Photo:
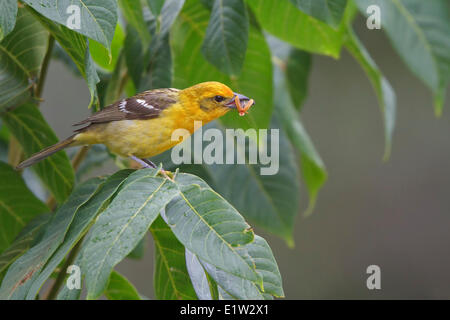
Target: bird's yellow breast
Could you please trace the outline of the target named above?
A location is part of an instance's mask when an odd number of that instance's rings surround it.
[[[94,125],[85,131],[80,133],[74,137],[78,144],[105,144],[112,152],[124,157],[127,157],[132,155],[141,158],[148,158],[161,153],[171,148],[181,141],[172,141],[172,133],[177,129],[186,129],[191,135],[194,131],[194,121],[202,121],[203,125],[225,113],[224,110],[221,115],[200,113],[190,109],[185,105],[176,104],[163,111],[161,115],[155,118],[143,120],[128,120],[114,121],[107,123]]]

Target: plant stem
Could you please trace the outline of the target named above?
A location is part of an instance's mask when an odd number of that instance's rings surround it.
[[[91,146],[82,146],[75,155],[72,160],[72,166],[75,172],[77,170],[79,166],[86,156]],[[52,210],[54,210],[57,204],[55,199],[52,195],[47,198],[46,205]]]
[[[72,160],[72,164],[74,171],[76,171],[81,163],[83,161],[87,154],[91,146],[82,146],[75,155]]]
[[[83,236],[73,248],[70,253],[63,265],[61,269],[46,298],[46,300],[53,300],[56,298],[58,291],[59,293],[60,288],[64,282],[67,268],[72,264],[79,252],[80,251],[82,242],[83,242],[84,236]]]
[[[39,82],[37,87],[35,91],[35,96],[39,98],[41,98],[42,92],[47,74],[48,70],[49,63],[51,58],[55,40],[53,36],[49,35],[48,43],[47,48],[46,54],[43,61],[39,78]]]

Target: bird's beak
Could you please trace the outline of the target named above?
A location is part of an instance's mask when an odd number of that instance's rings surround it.
[[[247,97],[243,95],[238,93],[234,93],[234,95],[226,105],[227,107],[236,109],[235,97],[236,98],[237,96],[240,101],[241,106],[245,106],[250,99],[250,98]]]

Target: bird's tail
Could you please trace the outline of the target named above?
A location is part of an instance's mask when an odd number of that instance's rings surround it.
[[[72,145],[75,141],[74,139],[75,135],[74,135],[70,137],[53,145],[42,150],[36,153],[29,158],[19,164],[16,168],[17,169],[22,169],[30,166],[55,153],[63,149]]]

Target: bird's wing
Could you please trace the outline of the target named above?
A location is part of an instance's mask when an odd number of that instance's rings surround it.
[[[167,88],[169,89],[158,89],[145,91],[135,96],[121,100],[108,106],[84,120],[73,125],[76,126],[86,124],[90,124],[105,123],[113,121],[155,118],[165,109],[178,101],[178,89]]]

